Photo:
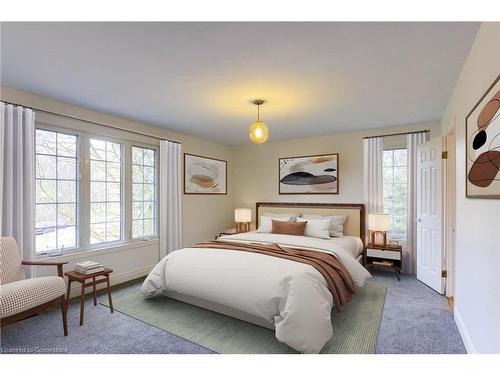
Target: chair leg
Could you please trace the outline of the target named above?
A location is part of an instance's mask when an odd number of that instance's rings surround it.
[[[61,306],[62,318],[63,322],[64,336],[68,336],[67,317],[67,301],[64,295],[62,296],[61,297]]]

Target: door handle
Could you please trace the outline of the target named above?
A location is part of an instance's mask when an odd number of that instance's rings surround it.
[[[422,218],[417,218],[416,221],[418,222],[422,222]]]

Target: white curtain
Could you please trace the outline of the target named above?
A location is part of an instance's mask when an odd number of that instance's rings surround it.
[[[160,141],[160,258],[162,258],[170,252],[182,247],[182,206],[181,183],[181,144],[164,140]]]
[[[373,138],[367,138],[363,139],[363,199],[366,206],[366,213],[379,213],[383,212],[383,137],[375,137]]]
[[[366,216],[370,213],[379,213],[383,212],[383,137],[363,138],[363,199],[366,209]],[[368,226],[365,231],[368,236]],[[368,224],[368,220],[366,220],[366,227]]]
[[[403,272],[416,274],[416,258],[417,254],[416,247],[416,214],[417,164],[417,146],[426,142],[429,140],[429,132],[420,132],[418,133],[412,133],[407,135],[407,211],[407,240],[406,245],[403,249]]]
[[[32,110],[0,102],[0,225],[0,236],[5,237],[15,237],[23,260],[34,260],[35,246],[34,221],[34,200],[35,196],[34,181],[35,116]],[[27,271],[29,277],[33,276],[30,266]]]

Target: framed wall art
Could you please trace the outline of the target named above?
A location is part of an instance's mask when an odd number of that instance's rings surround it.
[[[466,197],[471,198],[500,198],[500,75],[499,75],[468,114],[466,120]]]
[[[279,194],[339,194],[339,157],[338,153],[282,158],[279,159]]]
[[[227,161],[185,153],[184,154],[184,194],[227,194]]]

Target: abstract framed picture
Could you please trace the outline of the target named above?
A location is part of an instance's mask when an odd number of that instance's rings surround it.
[[[192,154],[184,153],[184,194],[227,194],[227,162],[223,160],[215,159]]]
[[[339,194],[339,153],[333,153],[327,154],[304,156],[281,158],[279,160],[279,194]]]
[[[466,198],[500,198],[500,74],[469,113],[466,118]]]

